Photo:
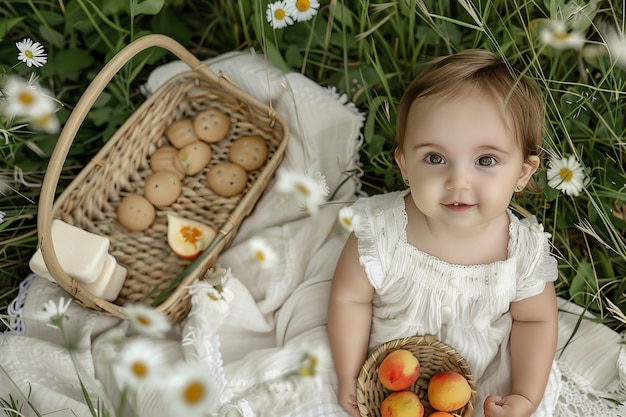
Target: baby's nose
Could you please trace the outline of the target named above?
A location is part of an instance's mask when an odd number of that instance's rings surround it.
[[[464,169],[460,167],[452,167],[449,171],[446,181],[446,189],[451,190],[467,190],[471,189],[471,173]]]

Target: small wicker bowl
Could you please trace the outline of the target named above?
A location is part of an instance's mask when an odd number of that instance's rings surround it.
[[[440,371],[454,371],[464,376],[468,381],[472,391],[469,402],[462,408],[451,413],[461,417],[472,417],[476,400],[476,392],[474,379],[469,366],[463,357],[453,348],[430,335],[414,336],[392,340],[381,345],[371,354],[362,367],[357,382],[357,401],[361,417],[381,417],[380,407],[382,402],[392,391],[384,388],[378,379],[377,369],[387,354],[395,350],[404,349],[411,351],[420,362],[420,373],[418,379],[409,389],[417,394],[424,408],[424,417],[428,416],[435,411],[428,401],[427,390],[429,379]]]

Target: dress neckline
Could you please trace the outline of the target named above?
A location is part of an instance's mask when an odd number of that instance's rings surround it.
[[[509,217],[509,237],[507,251],[507,259],[483,264],[461,264],[451,263],[421,250],[412,244],[408,242],[407,233],[406,229],[408,225],[408,216],[406,210],[406,206],[405,197],[411,192],[408,188],[398,193],[399,203],[395,205],[400,214],[397,219],[399,230],[400,242],[407,248],[415,253],[422,258],[437,262],[448,267],[455,268],[472,268],[470,269],[489,267],[496,267],[511,263],[515,257],[515,253],[514,249],[517,241],[519,219],[513,214],[511,210],[507,208],[507,213]]]

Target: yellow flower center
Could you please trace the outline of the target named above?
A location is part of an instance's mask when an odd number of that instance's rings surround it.
[[[313,368],[305,366],[301,368],[300,369],[298,373],[300,376],[304,376],[306,377],[315,375],[314,374]]]
[[[300,368],[298,372],[300,376],[311,376],[315,374],[315,369],[318,365],[318,361],[316,357],[311,355],[308,355],[305,361],[305,364]]]
[[[555,31],[553,35],[556,40],[563,41],[567,40],[569,36],[569,33],[560,31],[556,32]]]
[[[344,217],[343,222],[346,226],[352,226],[352,220],[349,218],[345,218]]]
[[[296,3],[296,8],[301,12],[307,11],[310,7],[310,3],[309,0],[297,0]]]
[[[137,322],[142,325],[145,326],[149,326],[151,323],[150,319],[147,317],[142,315],[138,315],[136,318]]]
[[[203,233],[199,228],[190,226],[184,226],[180,229],[180,233],[184,241],[191,244],[196,245],[198,240],[202,239]]]
[[[183,393],[184,401],[188,404],[195,404],[199,402],[202,398],[204,394],[204,386],[201,382],[193,381],[187,385]]]
[[[34,55],[32,51],[30,50],[26,50],[24,53],[25,56],[29,59],[33,59]]]
[[[214,301],[218,301],[219,299],[214,293],[210,292],[208,292],[207,295],[210,299]]]
[[[261,263],[265,261],[266,257],[263,251],[259,250],[257,250],[254,255],[255,259],[259,262]]]
[[[274,12],[274,17],[278,20],[283,20],[285,16],[285,11],[282,9],[276,9]]]
[[[297,183],[296,188],[301,195],[308,196],[310,193],[310,191],[308,187],[307,187],[303,184],[298,184]]]
[[[44,126],[50,122],[52,118],[51,114],[49,113],[46,114],[39,118],[35,121],[35,124],[39,126]]]
[[[140,362],[135,362],[131,365],[131,369],[133,373],[133,374],[139,377],[145,377],[148,372],[148,368],[144,363]]]
[[[35,101],[35,96],[28,91],[22,91],[18,96],[18,100],[24,105],[28,106],[33,104]]]
[[[559,173],[560,177],[561,178],[563,182],[568,182],[572,180],[574,173],[573,171],[567,168],[562,168]]]

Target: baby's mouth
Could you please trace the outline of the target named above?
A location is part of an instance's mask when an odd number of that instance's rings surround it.
[[[473,206],[473,204],[469,204],[461,202],[450,202],[452,203],[445,204],[445,206],[450,208],[457,209],[468,208]]]

